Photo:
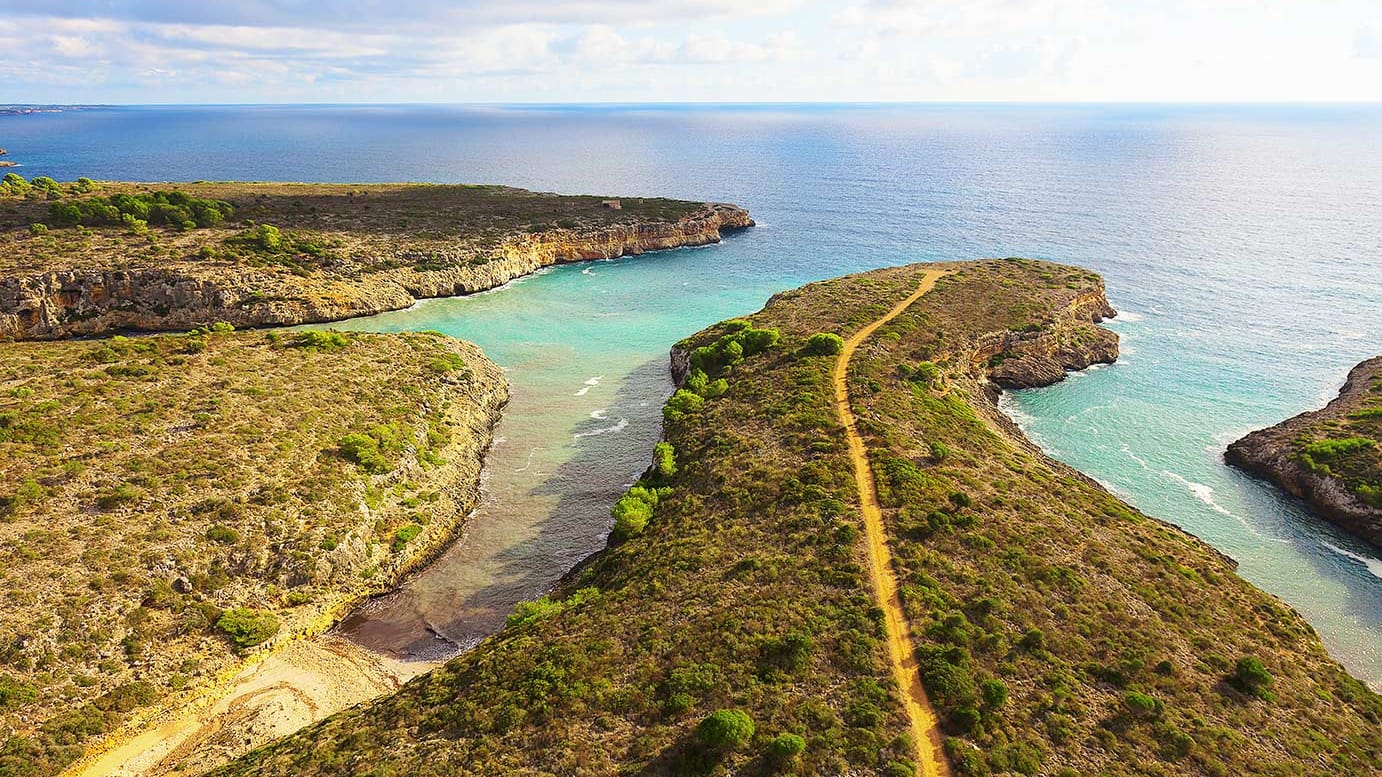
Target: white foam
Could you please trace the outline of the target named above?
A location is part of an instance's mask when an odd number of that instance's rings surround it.
[[[572,437],[579,438],[596,436],[608,433],[618,433],[628,427],[628,421],[626,418],[620,418],[616,424],[612,426],[593,430],[588,432],[576,433]]]
[[[583,388],[575,392],[574,396],[584,396],[594,387],[599,385],[604,376],[604,375],[592,377],[586,380]]]
[[[1140,465],[1145,470],[1151,471],[1152,469],[1148,462],[1136,454],[1132,452],[1129,445],[1125,443],[1120,446],[1120,450],[1132,460]]]
[[[1124,309],[1118,309],[1117,317],[1107,320],[1111,322],[1121,322],[1136,323],[1144,320],[1144,315],[1136,312]]]
[[[1162,470],[1163,474],[1181,483],[1197,498],[1216,512],[1232,519],[1240,525],[1251,534],[1259,539],[1283,543],[1287,543],[1287,540],[1265,536],[1261,533],[1247,521],[1221,505],[1214,497],[1215,492],[1213,488],[1204,484],[1189,480],[1178,474],[1167,470]]]
[[[589,417],[596,420],[605,420],[607,417],[608,408],[601,408],[590,412]]]
[[[581,274],[586,275],[592,275],[592,267],[586,267],[581,270]]]
[[[529,453],[525,465],[521,468],[514,470],[515,473],[519,472],[523,472],[527,470],[531,467],[532,461],[535,454],[541,448],[532,448]]]
[[[1382,559],[1363,556],[1340,547],[1328,542],[1321,542],[1324,546],[1337,554],[1363,564],[1371,574],[1378,578],[1382,579]]]

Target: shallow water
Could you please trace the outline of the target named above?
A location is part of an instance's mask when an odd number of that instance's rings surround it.
[[[508,370],[515,393],[486,475],[487,499],[461,541],[437,563],[347,627],[363,643],[411,655],[439,656],[483,638],[518,600],[539,594],[571,564],[602,545],[612,499],[642,468],[657,431],[657,407],[667,392],[666,351],[675,340],[721,318],[756,310],[775,291],[851,271],[916,261],[1024,254],[1085,265],[1104,274],[1114,306],[1128,312],[1112,325],[1125,339],[1119,364],[1004,401],[1036,441],[1153,515],[1178,523],[1240,561],[1242,575],[1297,607],[1356,676],[1382,684],[1382,563],[1378,552],[1310,517],[1294,502],[1222,465],[1221,448],[1237,436],[1328,400],[1352,364],[1382,349],[1382,107],[1026,106],[247,107],[140,108],[0,118],[0,138],[25,175],[184,180],[202,179],[405,180],[496,182],[553,191],[718,199],[747,206],[762,225],[714,247],[566,267],[473,298],[427,301],[409,310],[348,322],[351,329],[440,329],[475,341]]]

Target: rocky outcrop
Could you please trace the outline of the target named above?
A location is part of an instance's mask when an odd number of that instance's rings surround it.
[[[1382,357],[1375,357],[1359,364],[1351,370],[1337,397],[1320,410],[1305,412],[1274,426],[1253,432],[1229,445],[1224,456],[1228,463],[1273,483],[1289,493],[1306,501],[1318,516],[1382,548],[1382,508],[1369,504],[1335,472],[1327,468],[1309,467],[1301,455],[1301,444],[1323,436],[1322,429],[1347,423],[1350,416],[1358,412],[1376,392],[1375,386],[1382,385]],[[1382,455],[1375,446],[1370,453],[1376,458]]]
[[[989,365],[988,379],[1003,389],[1019,389],[1048,386],[1065,379],[1066,372],[1085,369],[1092,365],[1113,363],[1118,357],[1118,335],[1112,331],[1092,325],[1117,315],[1101,290],[1076,296],[1055,321],[1030,331],[1007,331],[991,333],[980,339],[974,358]]]
[[[722,232],[754,225],[747,211],[731,205],[708,204],[680,220],[614,224],[592,229],[556,229],[504,238],[491,250],[477,257],[471,247],[458,245],[453,253],[434,251],[424,256],[403,248],[388,256],[353,257],[337,265],[301,276],[281,267],[215,264],[178,266],[172,269],[58,270],[0,278],[0,339],[54,339],[125,330],[183,330],[223,320],[240,328],[325,322],[404,308],[423,298],[461,295],[494,288],[543,267],[561,263],[610,258],[672,248],[704,245],[721,241]]]

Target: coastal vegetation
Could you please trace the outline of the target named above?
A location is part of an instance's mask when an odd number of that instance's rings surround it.
[[[0,369],[0,581],[6,599],[0,617],[0,776],[25,777],[56,774],[100,735],[161,706],[176,706],[238,664],[242,655],[331,625],[351,603],[384,589],[450,538],[476,497],[480,457],[505,394],[502,374],[473,347],[437,334],[359,335],[335,332],[241,333],[224,324],[177,335],[7,345]],[[366,459],[345,443],[359,437],[376,444]],[[431,366],[438,360],[464,368],[439,372]]]
[[[683,385],[668,402],[664,442],[643,479],[620,502],[631,517],[607,548],[546,598],[519,607],[503,631],[393,696],[335,717],[225,767],[220,775],[533,773],[594,774],[914,774],[914,744],[883,645],[883,616],[870,590],[854,474],[833,404],[829,347],[807,345],[818,333],[854,333],[910,294],[929,265],[887,269],[778,294],[760,314],[711,327],[679,344],[674,364],[684,365]],[[1030,386],[1059,379],[1060,369],[1111,358],[1110,336],[1092,323],[1108,311],[1099,278],[1078,268],[1016,259],[939,266],[951,273],[858,348],[847,376],[854,417],[867,448],[922,681],[941,718],[944,752],[958,775],[1366,775],[1382,768],[1382,701],[1329,658],[1312,630],[1290,609],[1236,576],[1232,562],[1193,537],[1128,506],[1087,478],[1039,453],[997,410],[991,374]]]

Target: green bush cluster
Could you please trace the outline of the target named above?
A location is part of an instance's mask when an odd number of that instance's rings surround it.
[[[737,366],[747,357],[752,356],[776,345],[781,340],[778,329],[754,328],[747,320],[735,319],[720,325],[729,331],[709,345],[698,347],[690,355],[691,366],[713,376],[723,368]]]
[[[671,490],[666,488],[651,488],[641,485],[634,485],[615,504],[612,510],[614,521],[613,533],[617,539],[628,539],[642,534],[652,516],[660,497],[664,496]]]
[[[840,354],[844,348],[844,339],[838,334],[823,332],[812,335],[800,349],[800,353],[807,356],[824,356]]]
[[[334,351],[345,347],[350,344],[349,337],[343,333],[331,330],[309,330],[300,333],[288,343],[289,347],[301,348],[320,351]]]
[[[339,441],[338,445],[341,455],[358,466],[366,472],[373,474],[381,474],[392,470],[395,465],[393,457],[403,449],[405,442],[405,437],[395,425],[379,424],[365,431],[348,433]]]
[[[663,418],[666,423],[675,423],[681,420],[686,416],[698,412],[703,408],[705,401],[703,397],[685,388],[679,388],[668,400],[663,409]]]
[[[216,622],[216,628],[225,634],[237,649],[245,649],[261,644],[274,636],[280,628],[279,620],[273,613],[241,607],[225,611]]]
[[[562,601],[545,595],[537,600],[520,602],[506,619],[506,628],[516,628],[549,618],[561,612],[595,600],[601,594],[597,587],[586,587],[577,590]]]
[[[158,191],[143,193],[121,193],[106,197],[52,203],[49,207],[49,220],[54,224],[70,226],[76,225],[97,226],[148,224],[165,225],[181,229],[217,227],[234,212],[233,205],[224,201],[193,197],[181,191]]]
[[[678,471],[676,461],[675,449],[672,443],[664,441],[657,443],[654,447],[654,453],[653,476],[660,482],[667,482],[676,475]]]

